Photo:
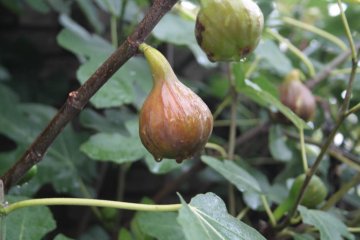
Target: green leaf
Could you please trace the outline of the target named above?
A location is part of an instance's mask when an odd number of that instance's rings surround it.
[[[23,143],[27,144],[32,142],[32,141],[36,136],[37,132],[33,129],[33,133],[29,132],[29,125],[26,120],[26,116],[23,115],[17,106],[19,100],[17,95],[9,88],[4,85],[0,84],[0,107],[1,111],[0,118],[0,132],[9,138],[17,142]]]
[[[69,17],[64,14],[60,16],[60,21],[66,28],[62,30],[57,37],[57,41],[59,45],[75,54],[85,57],[103,58],[110,55],[115,49],[113,47],[110,43],[101,37],[95,34],[91,34],[81,26],[74,21]]]
[[[83,12],[86,17],[88,21],[93,27],[97,33],[102,33],[104,29],[104,25],[103,25],[102,21],[100,21],[99,15],[96,7],[92,1],[84,0],[76,0],[77,3]]]
[[[72,240],[72,238],[69,238],[62,234],[58,234],[54,239],[55,240]]]
[[[112,161],[116,163],[132,162],[137,160],[145,156],[146,152],[145,148],[142,145],[138,137],[134,137],[124,136],[117,133],[99,133],[94,135],[86,142],[81,146],[81,150],[91,158],[96,160],[105,161]]]
[[[343,240],[342,236],[349,240],[355,239],[353,235],[348,231],[346,225],[334,216],[326,212],[318,210],[310,210],[303,206],[299,206],[299,210],[305,224],[306,223],[312,225],[320,231],[320,235],[322,240],[329,240],[327,239],[336,240]]]
[[[270,65],[271,69],[274,70],[281,75],[284,75],[290,72],[293,68],[291,61],[287,58],[285,54],[280,51],[278,46],[271,40],[266,40],[261,42],[255,50],[255,54],[259,57],[267,61],[265,62]]]
[[[79,194],[80,190],[80,178],[90,179],[94,175],[95,163],[87,160],[86,156],[79,151],[79,146],[84,140],[83,136],[74,132],[70,125],[63,130],[50,147],[43,159],[38,165],[38,173],[28,184],[12,189],[14,193],[30,196],[40,188],[44,183],[51,183],[55,188],[59,192]],[[9,89],[0,85],[0,109],[2,110],[0,116],[0,132],[11,139],[15,141],[18,146],[17,149],[9,153],[0,154],[0,159],[5,158],[1,165],[3,168],[0,170],[4,171],[21,156],[29,145],[45,127],[57,111],[53,108],[45,105],[37,104],[19,104],[16,95]],[[82,169],[80,177],[78,169]]]
[[[89,160],[79,149],[81,144],[87,136],[83,136],[75,133],[73,129],[69,126],[62,131],[62,132],[57,138],[49,149],[45,159],[39,164],[38,173],[39,181],[43,183],[50,183],[53,185],[57,192],[70,193],[76,196],[84,196],[82,190],[81,192],[83,181],[87,182],[96,176],[96,166],[95,162]],[[88,185],[89,190],[92,189]]]
[[[206,56],[204,52],[201,50],[196,41],[194,32],[195,26],[195,21],[186,20],[175,14],[169,13],[164,16],[154,29],[152,33],[157,39],[177,45],[184,45],[190,48],[195,56],[198,62],[199,63],[205,66],[214,66],[214,64],[209,61]]]
[[[256,210],[263,205],[261,200],[261,196],[257,193],[248,191],[243,193],[243,199],[246,204],[250,209],[255,210]]]
[[[246,191],[250,191],[254,192],[261,193],[262,191],[256,179],[252,177],[249,173],[239,166],[232,161],[228,160],[220,161],[212,157],[208,156],[202,156],[201,159],[205,163],[219,173],[238,188],[238,190],[242,192]]]
[[[120,106],[126,103],[132,103],[135,99],[135,93],[133,85],[135,81],[140,83],[147,82],[150,86],[152,82],[150,71],[144,59],[134,57],[121,67],[94,96],[91,98],[91,102],[98,108],[104,108]],[[92,58],[87,62],[80,67],[77,72],[77,77],[82,84],[92,75],[103,62],[105,58],[98,57],[96,58]]]
[[[21,1],[8,0],[0,0],[0,3],[15,14],[20,15],[21,12],[23,8],[23,3],[22,5]]]
[[[269,142],[269,146],[271,154],[272,155],[274,159],[287,162],[291,160],[293,156],[292,152],[287,145],[287,138],[282,132],[281,126],[279,125],[274,125],[270,127]]]
[[[123,104],[132,102],[134,99],[134,93],[131,82],[127,79],[123,79],[117,74],[108,80],[108,82],[91,98],[91,102],[98,108],[102,108],[115,107],[123,105]],[[77,73],[77,77],[82,84],[90,77],[103,62],[104,59],[99,58],[97,59],[93,58],[84,64],[79,68]]]
[[[117,132],[121,134],[125,134],[126,132],[123,122],[128,119],[124,118],[125,115],[130,118],[134,118],[136,114],[127,113],[129,112],[120,111],[124,109],[108,109],[102,112],[101,114],[95,111],[88,108],[81,111],[80,116],[80,121],[82,125],[88,128],[101,132],[112,133]]]
[[[43,206],[37,206],[35,207],[29,207],[20,209],[13,212],[8,215],[5,220],[6,228],[6,235],[7,239],[16,239],[27,240],[42,239],[44,235],[54,229],[56,226],[55,222],[50,211],[47,207]],[[11,203],[19,201],[25,199],[18,197],[11,196],[7,195],[7,200]]]
[[[27,4],[28,4],[34,9],[39,12],[44,14],[49,12],[50,10],[49,6],[47,5],[46,1],[42,0],[26,0]]]
[[[104,10],[108,12],[112,15],[119,17],[121,8],[121,5],[122,1],[118,0],[96,0],[97,4]]]
[[[102,227],[98,226],[95,226],[91,228],[80,237],[79,240],[110,240],[110,237]]]
[[[174,212],[140,212],[137,217],[138,222],[140,228],[142,232],[159,240],[183,240],[184,236],[181,227],[176,219],[178,214]]]
[[[269,107],[274,107],[282,113],[290,120],[291,120],[294,125],[299,128],[308,129],[309,127],[306,123],[287,107],[281,103],[278,99],[268,92],[264,91],[260,86],[255,83],[245,79],[244,84],[244,85],[238,88],[238,91],[244,94],[259,104],[271,108]]]
[[[126,229],[125,228],[121,228],[118,235],[118,240],[133,240],[131,233]]]
[[[180,196],[182,206],[179,212],[178,221],[182,227],[184,233],[187,240],[201,239],[212,240],[237,239],[238,240],[265,240],[265,238],[253,228],[238,220],[229,214],[223,201],[213,193],[208,193],[204,194],[200,194],[194,197],[188,205]]]

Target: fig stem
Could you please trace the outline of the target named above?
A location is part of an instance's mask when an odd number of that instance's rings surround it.
[[[118,47],[118,38],[117,34],[118,36],[117,27],[117,17],[115,15],[111,15],[110,23],[111,31],[111,38],[112,44],[115,49]]]
[[[303,29],[314,33],[330,41],[336,45],[343,50],[347,50],[348,48],[344,42],[339,38],[332,34],[319,28],[309,24],[297,20],[289,17],[283,17],[282,20],[287,24]]]
[[[221,113],[231,102],[231,97],[227,95],[217,107],[214,113],[213,112],[213,116],[214,120],[217,119],[217,118]]]
[[[129,210],[142,211],[175,211],[180,210],[181,204],[156,205],[145,204],[125,202],[105,200],[94,199],[78,198],[42,198],[38,199],[32,199],[19,201],[6,206],[0,207],[0,212],[4,214],[9,214],[14,211],[22,208],[36,206],[64,205],[81,206],[106,207]]]
[[[237,118],[237,104],[238,94],[236,90],[236,85],[233,73],[233,64],[229,63],[227,63],[227,75],[229,83],[229,95],[231,96],[230,117],[229,141],[228,150],[228,158],[231,162],[232,161],[234,160],[235,152],[236,140]],[[235,191],[234,186],[230,183],[229,182],[228,191],[228,197],[229,211],[231,215],[235,215],[236,213],[236,208]]]
[[[356,73],[356,66],[354,69],[354,65],[356,65],[357,67],[358,61],[357,52],[351,33],[347,19],[344,11],[342,5],[342,0],[337,0],[338,4],[342,21],[348,41],[350,46],[352,58],[352,67],[351,75],[355,75]],[[352,87],[355,77],[350,77],[348,85],[346,90],[346,94],[344,100],[343,105],[341,109],[341,114],[346,114],[347,110],[348,110],[352,91]]]
[[[308,69],[308,70],[310,77],[316,76],[315,75],[315,69],[313,65],[307,56],[302,52],[294,45],[287,39],[282,36],[278,33],[268,28],[267,27],[266,32],[278,41],[282,43],[286,44],[290,51],[298,57],[305,65]]]
[[[308,165],[305,146],[304,134],[304,130],[303,128],[299,128],[300,143],[301,151],[302,161],[304,173],[306,173],[308,170]]]
[[[286,200],[279,205],[278,206],[273,213],[273,215],[276,221],[279,221],[284,214],[290,210],[293,200],[292,202],[291,199],[287,198]]]
[[[350,181],[342,185],[340,189],[330,197],[326,203],[321,207],[321,210],[327,211],[328,210],[338,202],[350,189],[360,183],[360,172],[358,172]]]
[[[341,0],[337,0],[340,11],[340,13],[342,21],[345,31],[347,37],[349,42],[352,55],[352,58],[354,62],[357,62],[357,53],[356,49],[351,33],[350,29],[345,13],[343,9],[342,2]]]
[[[269,206],[269,204],[265,195],[263,194],[262,193],[261,198],[262,202],[266,212],[269,218],[270,222],[272,226],[276,226],[277,222],[277,220],[274,215]]]
[[[207,144],[206,142],[205,148],[216,150],[218,152],[219,152],[222,157],[223,158],[227,158],[227,154],[224,148],[217,144],[208,142]]]
[[[241,221],[245,215],[249,212],[250,208],[248,207],[244,207],[246,208],[242,209],[236,217],[237,219]]]
[[[169,79],[168,74],[172,74],[174,72],[173,71],[169,63],[165,57],[161,52],[149,45],[145,43],[141,43],[138,48],[144,54],[147,61],[150,66],[153,77],[154,83],[156,83],[156,81],[161,81]]]

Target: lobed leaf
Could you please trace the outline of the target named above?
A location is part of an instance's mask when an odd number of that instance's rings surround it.
[[[256,179],[252,177],[249,173],[239,166],[232,161],[227,160],[221,161],[209,156],[202,156],[201,159],[205,163],[219,173],[238,188],[238,190],[242,192],[247,191],[255,192],[260,194],[262,191]]]
[[[204,194],[200,194],[194,197],[188,205],[180,196],[182,206],[179,212],[178,221],[182,227],[185,236],[187,240],[201,239],[212,240],[250,240],[248,239],[257,240],[265,240],[265,238],[253,228],[238,220],[229,214],[223,201],[213,193],[208,193]]]
[[[326,212],[318,210],[310,210],[303,206],[299,206],[299,210],[305,224],[306,223],[312,225],[320,231],[320,235],[322,240],[329,240],[327,239],[336,240],[343,240],[342,236],[346,238],[351,240],[355,239],[353,235],[348,231],[344,223],[342,222],[334,216]]]

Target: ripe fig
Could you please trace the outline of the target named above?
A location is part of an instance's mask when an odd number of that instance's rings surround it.
[[[204,3],[197,16],[195,29],[195,33],[198,44],[207,55],[210,61],[238,61],[244,58],[256,48],[260,40],[264,23],[264,18],[260,9],[256,3],[251,0],[209,0]]]
[[[150,153],[154,156],[155,160],[159,161],[164,158],[171,158],[180,163],[185,159],[189,158],[198,152],[203,149],[212,131],[213,125],[213,118],[209,109],[199,96],[179,81],[165,57],[157,50],[145,44],[141,44],[140,49],[144,54],[147,60],[150,65],[153,77],[153,87],[149,95],[145,101],[140,112],[139,126],[139,132],[142,143]]]
[[[321,179],[318,176],[314,175],[311,179],[305,191],[303,198],[300,204],[309,208],[314,208],[318,205],[326,198],[327,194],[327,189],[325,185]],[[306,177],[306,175],[304,174],[300,174],[295,180],[290,190],[289,198],[291,199],[295,199],[299,193]]]
[[[315,98],[309,89],[301,82],[300,77],[300,71],[296,70],[291,71],[286,77],[284,81],[279,88],[280,99],[282,103],[288,107],[301,118],[305,121],[308,121],[312,119],[315,113],[316,103]]]

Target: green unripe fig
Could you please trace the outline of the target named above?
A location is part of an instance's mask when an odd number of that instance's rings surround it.
[[[327,195],[327,189],[324,183],[323,182],[318,176],[314,175],[311,179],[306,189],[302,200],[300,204],[308,208],[314,208],[322,202],[323,202]],[[306,177],[306,174],[300,174],[295,180],[290,190],[289,197],[291,199],[296,199],[300,191]]]
[[[308,208],[314,208],[324,201],[327,195],[327,188],[323,182],[318,176],[314,175],[311,179],[306,189],[302,200],[300,204]],[[276,220],[278,220],[288,211],[293,207],[306,177],[306,174],[300,174],[294,181],[292,185],[288,197],[274,210],[273,214]]]
[[[264,23],[264,17],[258,5],[253,0],[209,0],[204,2],[197,16],[195,29],[195,33],[198,44],[207,55],[210,61],[238,61],[244,58],[256,48],[260,40]]]
[[[165,57],[157,50],[142,43],[140,47],[150,65],[153,77],[153,87],[144,103],[140,112],[139,125],[139,134],[142,142],[146,149],[154,156],[155,160],[159,161],[164,158],[176,159],[179,164],[183,160],[191,157],[203,149],[212,131],[213,125],[213,118],[209,109],[199,96],[179,81]]]
[[[311,120],[314,116],[316,108],[316,103],[315,98],[309,89],[301,82],[300,77],[300,71],[296,70],[291,71],[286,77],[284,81],[279,88],[280,99],[283,104],[288,107],[301,118],[306,121]]]

